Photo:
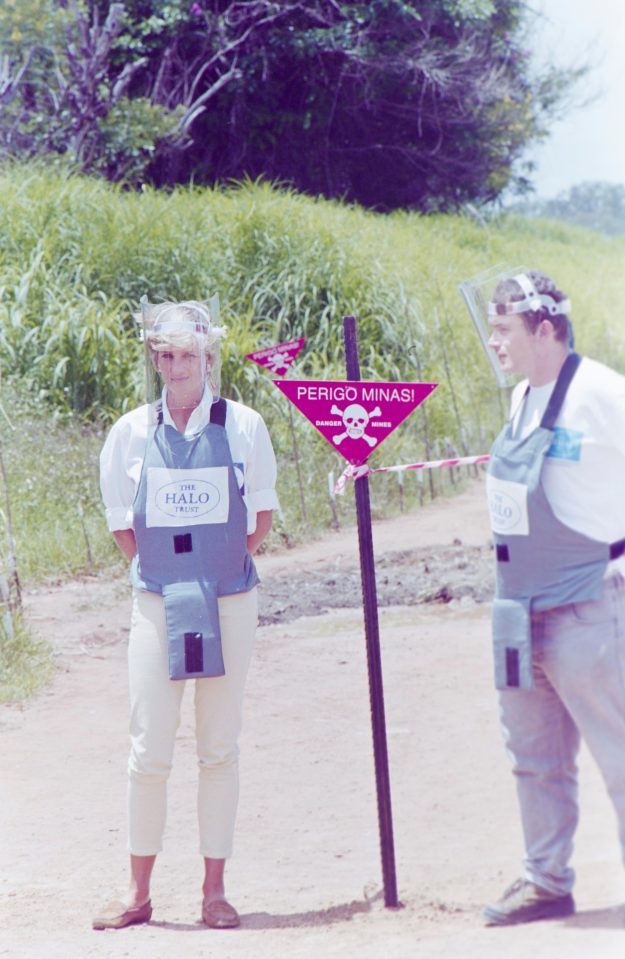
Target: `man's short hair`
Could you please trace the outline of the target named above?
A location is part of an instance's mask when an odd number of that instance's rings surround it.
[[[537,310],[529,310],[519,314],[529,332],[533,333],[543,320],[548,320],[554,328],[556,340],[564,342],[570,339],[570,320],[566,314],[551,315],[544,306]],[[509,278],[498,283],[493,294],[493,302],[503,304],[514,302],[519,302],[526,299],[526,294],[516,280]],[[539,294],[547,294],[557,303],[561,302],[567,298],[566,294],[558,289],[554,281],[545,274],[539,271],[533,270],[525,274]]]

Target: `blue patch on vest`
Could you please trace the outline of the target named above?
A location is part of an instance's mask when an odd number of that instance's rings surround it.
[[[571,461],[579,461],[581,454],[581,442],[584,434],[579,431],[558,427],[554,427],[554,438],[546,456]]]

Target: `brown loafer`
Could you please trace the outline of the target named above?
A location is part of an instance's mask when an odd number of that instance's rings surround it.
[[[151,919],[152,913],[151,901],[150,900],[136,908],[129,908],[119,901],[109,902],[92,921],[93,930],[118,929],[137,924],[147,923]]]
[[[207,902],[204,902],[202,908],[202,917],[203,921],[208,927],[218,929],[237,928],[240,924],[240,918],[235,908],[224,899],[218,899]]]

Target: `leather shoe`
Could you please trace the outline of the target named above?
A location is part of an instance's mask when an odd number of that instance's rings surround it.
[[[137,924],[148,923],[152,915],[151,899],[137,908],[129,908],[119,901],[114,901],[107,904],[92,921],[93,930],[118,929]]]
[[[482,913],[487,925],[497,926],[511,925],[541,920],[564,918],[575,912],[575,904],[571,894],[555,894],[526,879],[519,879],[510,886],[499,901],[486,907]]]
[[[204,901],[202,908],[202,917],[203,921],[208,927],[219,929],[235,928],[240,926],[240,918],[235,908],[223,898],[210,901]]]

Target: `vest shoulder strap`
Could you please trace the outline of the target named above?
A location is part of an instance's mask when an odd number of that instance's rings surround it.
[[[212,404],[210,412],[210,423],[224,427],[225,427],[227,408],[227,401],[221,396],[217,401]]]
[[[618,558],[625,554],[625,538],[610,544],[610,561]]]
[[[559,374],[557,379],[546,409],[541,420],[541,427],[549,430],[553,429],[566,395],[569,386],[581,362],[581,357],[576,353],[573,352],[568,354]]]

